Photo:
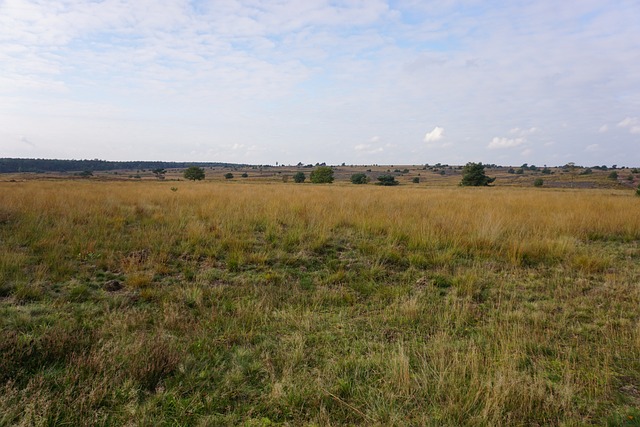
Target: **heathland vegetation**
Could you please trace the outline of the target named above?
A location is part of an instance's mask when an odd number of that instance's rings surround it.
[[[402,186],[351,185],[352,170],[344,170],[344,179],[329,186],[291,183],[251,181],[256,172],[247,169],[248,178],[224,180],[225,170],[200,182],[177,181],[178,173],[134,181],[88,179],[22,180],[18,175],[0,185],[0,425],[481,425],[638,425],[640,398],[640,202],[634,188],[577,189],[593,177],[558,171],[545,176],[543,189],[533,187],[534,172],[500,175],[509,184],[480,188],[460,187],[460,171],[441,166],[394,174]],[[571,188],[545,188],[552,178]],[[521,179],[525,187],[512,186]]]

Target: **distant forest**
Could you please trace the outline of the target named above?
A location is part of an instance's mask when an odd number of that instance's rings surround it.
[[[191,166],[206,167],[230,167],[247,166],[238,164],[215,162],[173,162],[151,161],[107,161],[95,159],[93,160],[74,160],[40,159],[4,158],[0,158],[0,173],[35,172],[69,172],[86,171],[129,170],[152,169],[165,168],[163,169],[186,168]]]

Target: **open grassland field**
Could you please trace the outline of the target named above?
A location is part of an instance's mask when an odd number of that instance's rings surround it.
[[[524,425],[640,425],[640,199],[627,189],[480,188],[438,187],[425,182],[392,187],[251,182],[222,182],[209,176],[204,182],[143,179],[139,182],[89,180],[0,182],[0,425],[234,425],[257,426],[284,425],[476,426]],[[423,169],[420,177],[443,176]]]

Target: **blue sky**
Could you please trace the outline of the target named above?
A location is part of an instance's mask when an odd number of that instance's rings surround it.
[[[91,158],[130,160],[221,161],[248,163],[311,163],[402,164],[483,162],[515,165],[528,164],[640,165],[640,3],[636,0],[525,1],[313,0],[162,0],[101,0],[0,0],[0,157]]]

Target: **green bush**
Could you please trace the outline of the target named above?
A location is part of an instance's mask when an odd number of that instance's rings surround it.
[[[418,177],[414,177],[412,180],[412,182],[416,184],[420,183],[420,178]]]
[[[544,183],[543,179],[542,178],[538,178],[534,180],[534,186],[537,187],[542,187]]]
[[[377,178],[379,182],[378,181],[377,185],[388,186],[394,186],[399,184],[400,183],[394,179],[396,178],[392,175],[382,175]]]
[[[616,171],[612,171],[608,176],[609,179],[613,180],[617,180],[618,178],[618,173]]]
[[[184,171],[183,175],[185,179],[192,180],[192,181],[199,180],[203,180],[205,177],[205,173],[204,169],[196,166],[191,166]]]
[[[303,183],[306,179],[306,175],[302,172],[298,172],[292,176],[295,183]]]
[[[362,173],[356,173],[351,176],[351,182],[354,184],[367,184],[369,180],[369,179],[366,174]]]
[[[248,173],[244,172],[246,173],[244,173],[240,176],[243,178],[247,178],[249,176]]]
[[[310,175],[310,179],[312,183],[320,184],[321,183],[331,183],[335,180],[333,176],[334,172],[332,168],[328,166],[319,166],[312,171]]]
[[[491,183],[495,181],[495,178],[491,178],[487,176],[484,171],[484,166],[482,163],[478,163],[468,162],[464,167],[462,173],[463,173],[463,177],[460,185],[465,186],[487,186]]]
[[[233,174],[229,172],[230,173],[226,173],[224,176],[225,179],[233,179],[234,177],[234,175]]]

